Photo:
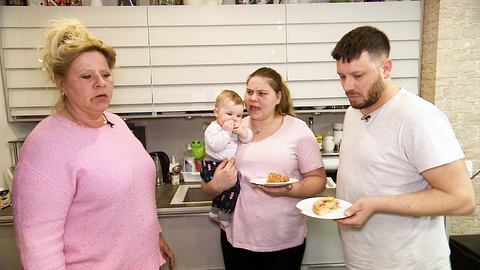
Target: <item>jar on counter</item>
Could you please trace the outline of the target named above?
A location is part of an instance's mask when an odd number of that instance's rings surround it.
[[[9,206],[10,206],[11,201],[10,200],[10,193],[8,188],[6,187],[0,187],[0,209],[3,209]]]
[[[333,152],[335,148],[334,136],[325,136],[323,139],[323,145],[322,143],[323,151],[328,152]]]
[[[317,134],[316,137],[317,142],[319,146],[319,150],[322,150],[323,148],[323,135],[321,134]]]
[[[170,172],[170,177],[172,185],[179,185],[180,183],[180,175],[183,168],[181,165],[177,164],[172,169],[171,174]]]
[[[179,185],[180,183],[180,174],[175,173],[171,173],[171,181],[172,185]]]
[[[333,134],[335,146],[335,151],[339,151],[340,146],[343,135],[343,123],[334,123],[333,128]]]

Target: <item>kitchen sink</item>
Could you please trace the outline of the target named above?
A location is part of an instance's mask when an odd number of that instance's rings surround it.
[[[185,204],[190,205],[210,203],[211,202],[211,198],[200,191],[201,185],[199,184],[191,184],[189,185],[180,185],[174,195],[170,203],[171,205],[180,204]]]

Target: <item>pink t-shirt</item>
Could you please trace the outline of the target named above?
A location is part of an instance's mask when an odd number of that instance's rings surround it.
[[[111,128],[108,124],[100,128],[90,128],[77,125],[57,113],[41,121],[28,137],[21,150],[20,159],[15,171],[13,186],[13,199],[14,219],[17,243],[24,269],[109,269],[158,269],[164,262],[159,249],[159,234],[161,230],[157,219],[155,197],[155,170],[153,161],[120,117],[106,112],[107,119],[116,125]]]
[[[302,199],[282,196],[278,197],[272,197],[250,185],[250,179],[266,177],[271,171],[297,179],[302,180],[302,174],[323,167],[320,150],[313,134],[306,124],[302,120],[289,116],[285,116],[282,125],[278,131],[269,137],[260,141],[239,145],[236,157],[236,166],[241,175],[241,190],[233,216],[232,224],[225,229],[228,240],[234,247],[263,252],[282,250],[302,244],[306,235],[306,223],[304,217],[296,207],[296,203]],[[244,125],[250,127],[250,117],[242,119]]]

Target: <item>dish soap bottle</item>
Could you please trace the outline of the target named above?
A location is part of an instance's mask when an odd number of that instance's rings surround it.
[[[195,163],[193,155],[191,150],[191,146],[192,145],[188,144],[186,150],[184,154],[184,172],[195,172]]]
[[[313,134],[315,135],[315,134],[314,118],[313,117],[309,117],[308,125]]]

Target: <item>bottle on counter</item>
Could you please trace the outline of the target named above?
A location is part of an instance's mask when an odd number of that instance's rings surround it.
[[[173,167],[174,167],[180,164],[176,161],[176,159],[174,155],[173,154],[169,165],[169,173],[172,173],[173,169]]]
[[[188,144],[186,150],[184,154],[184,167],[183,165],[184,172],[195,172],[195,159],[192,153],[190,144]]]
[[[321,134],[317,134],[316,137],[317,142],[320,150],[324,149],[323,148],[323,135]]]
[[[314,119],[313,117],[309,117],[308,125],[310,129],[313,133],[314,134],[315,134]]]
[[[333,132],[335,147],[335,151],[339,151],[340,150],[340,146],[343,135],[343,123],[334,123],[333,128]]]

